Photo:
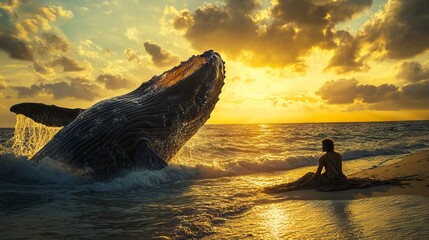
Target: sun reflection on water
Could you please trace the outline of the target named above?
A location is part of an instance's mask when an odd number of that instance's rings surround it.
[[[260,224],[266,226],[268,236],[262,236],[265,237],[273,237],[279,239],[283,238],[285,233],[291,230],[289,228],[291,225],[288,214],[284,209],[279,208],[275,205],[268,205],[259,210],[257,215],[261,218]]]

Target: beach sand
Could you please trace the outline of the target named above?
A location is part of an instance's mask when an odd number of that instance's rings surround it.
[[[410,178],[411,180],[402,181],[407,184],[400,186],[392,185],[386,185],[367,188],[346,190],[329,192],[322,192],[314,190],[302,190],[278,193],[286,199],[303,200],[346,200],[359,199],[371,197],[377,197],[399,195],[414,195],[429,198],[429,151],[426,152],[418,153],[407,156],[401,161],[391,165],[377,167],[359,172],[348,176],[349,177],[355,177],[364,178],[369,177],[383,180],[395,178]]]

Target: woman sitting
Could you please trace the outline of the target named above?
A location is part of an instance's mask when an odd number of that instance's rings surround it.
[[[307,180],[302,183],[302,188],[308,188],[324,186],[333,184],[346,182],[348,178],[343,174],[342,169],[342,155],[334,151],[334,142],[330,139],[324,139],[322,142],[322,149],[325,153],[319,160],[319,164],[316,173],[307,173],[303,178],[306,176]],[[321,173],[323,168],[325,168],[325,172],[323,174]]]
[[[271,187],[266,190],[271,191],[290,191],[295,190],[315,188],[319,188],[325,186],[332,186],[338,184],[342,184],[347,182],[348,178],[343,174],[342,169],[342,155],[334,151],[334,142],[329,139],[324,139],[322,142],[322,148],[325,153],[319,160],[319,164],[316,173],[310,172],[306,174],[302,177],[294,182]],[[325,172],[322,173],[323,168],[325,168]]]
[[[340,154],[334,151],[334,144],[332,140],[328,139],[324,139],[322,143],[323,152],[327,152],[319,159],[319,164],[316,173],[310,172],[294,182],[283,184],[266,188],[265,191],[273,193],[306,189],[316,189],[319,191],[336,191],[360,188],[367,188],[382,185],[396,185],[401,186],[409,183],[402,182],[405,181],[415,179],[413,176],[400,177],[382,180],[369,178],[347,178],[342,171],[342,158]],[[322,173],[323,168],[325,168],[325,172]]]

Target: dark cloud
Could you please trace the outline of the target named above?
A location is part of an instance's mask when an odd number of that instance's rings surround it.
[[[18,93],[18,97],[23,98],[25,98],[34,97],[43,92],[43,87],[42,87],[38,85],[33,85],[29,87],[23,87],[19,86],[13,87],[11,88],[13,89]]]
[[[335,42],[336,37],[334,28],[336,24],[348,20],[355,14],[361,12],[372,4],[371,0],[356,1],[352,0],[346,1],[294,0],[281,0],[272,8],[268,19],[256,20],[255,15],[260,8],[259,1],[228,0],[224,6],[211,5],[202,7],[192,12],[182,12],[175,20],[173,25],[176,29],[185,31],[184,37],[192,44],[193,48],[200,50],[215,49],[234,59],[239,59],[253,66],[264,66],[281,67],[292,64],[302,64],[302,59],[312,48],[317,47],[324,49],[331,49],[337,46]]]
[[[422,80],[429,79],[429,68],[427,67],[422,66],[419,62],[409,62],[405,61],[400,67],[400,69],[397,75],[397,77],[404,79],[411,82],[414,82]]]
[[[67,40],[52,33],[45,32],[41,33],[40,30],[49,31],[53,28],[49,24],[55,21],[58,17],[69,18],[73,16],[72,12],[64,9],[60,6],[56,7],[52,6],[44,6],[40,7],[38,3],[25,0],[26,1],[7,1],[0,4],[0,49],[8,54],[10,58],[14,59],[31,61],[35,60],[35,53],[44,54],[54,51],[68,52],[70,45]]]
[[[408,58],[414,56],[423,52],[429,48],[429,2],[426,0],[409,0],[405,1],[399,0],[391,0],[386,6],[384,14],[382,16],[366,26],[361,34],[364,41],[371,43],[378,43],[378,51],[387,51],[387,56],[391,58],[398,59]]]
[[[326,69],[333,68],[337,73],[342,73],[352,71],[359,71],[364,69],[363,59],[359,55],[360,46],[359,42],[355,39],[353,35],[346,31],[338,31],[334,34],[339,40],[339,44],[335,50],[334,56],[331,59]]]
[[[76,61],[68,58],[64,56],[58,56],[57,58],[53,60],[49,63],[46,65],[50,67],[61,66],[63,67],[63,71],[66,72],[82,71],[86,69],[86,68]]]
[[[34,58],[32,50],[28,43],[17,38],[12,36],[10,36],[0,33],[0,49],[8,54],[10,58],[14,59],[32,61],[34,60]]]
[[[39,48],[38,50],[40,54],[45,54],[54,52],[59,51],[64,53],[68,51],[70,49],[70,45],[66,39],[62,37],[60,37],[53,33],[43,33],[41,36],[41,40],[39,43]]]
[[[97,77],[96,81],[103,83],[104,83],[105,87],[105,88],[114,90],[119,89],[128,88],[133,86],[133,82],[119,75],[106,74],[102,74]]]
[[[415,56],[424,52],[429,48],[429,1],[425,0],[409,0],[405,1],[399,0],[390,0],[386,5],[382,13],[375,16],[375,18],[367,22],[361,30],[354,36],[343,38],[343,42],[335,52],[335,56],[332,58],[328,68],[333,68],[339,72],[362,70],[363,64],[362,60],[370,56],[385,57],[393,59],[406,59]],[[369,46],[368,53],[362,53],[368,56],[360,56],[362,48]]]
[[[422,81],[406,85],[401,88],[394,85],[384,84],[377,86],[369,84],[361,84],[355,79],[340,79],[326,82],[316,93],[318,95],[328,104],[351,104],[361,102],[367,104],[368,109],[382,109],[387,110],[410,109],[429,109],[429,81]]]
[[[377,87],[377,86],[365,84],[361,84],[355,79],[341,79],[339,80],[334,80],[326,82],[316,93],[321,96],[323,100],[330,104],[350,104],[356,101],[360,100],[365,103],[371,103],[383,101],[394,97],[397,92],[398,88],[393,85],[384,84]]]
[[[61,66],[62,67],[64,72],[76,72],[83,71],[87,69],[87,67],[75,60],[67,58],[68,57],[62,56],[57,56],[55,59],[50,61],[51,62],[43,63],[37,62],[33,65],[35,72],[39,73],[43,75],[48,75],[54,72],[53,68],[57,66]]]
[[[34,63],[34,70],[38,73],[45,75],[47,75],[53,72],[54,71],[50,68],[42,64],[38,63]]]
[[[191,13],[187,11],[183,12],[182,12],[180,16],[174,20],[173,25],[174,28],[180,30],[185,30],[191,26],[192,26],[193,22],[193,18]]]
[[[333,80],[325,82],[323,86],[315,94],[320,95],[323,100],[329,104],[349,104],[354,102],[357,97],[357,89],[358,81],[355,79],[341,79],[339,80]]]
[[[8,54],[10,58],[19,60],[34,61],[34,56],[30,44],[24,39],[17,37],[18,31],[16,28],[15,22],[18,18],[18,16],[12,12],[14,8],[18,6],[18,1],[8,1],[0,5],[0,49]]]
[[[178,59],[176,56],[174,56],[170,53],[164,50],[159,46],[158,45],[147,42],[145,42],[144,45],[146,51],[151,57],[152,62],[157,66],[160,67],[168,66],[177,63]]]
[[[429,81],[423,81],[416,83],[407,85],[402,88],[403,93],[407,98],[411,98],[419,100],[429,100]],[[429,105],[426,106],[429,108]]]
[[[94,84],[83,83],[76,81],[72,81],[71,83],[63,81],[50,84],[45,84],[33,85],[29,87],[12,87],[18,93],[18,97],[23,98],[35,97],[40,94],[51,94],[54,99],[61,99],[70,97],[75,99],[82,100],[91,101],[96,99],[100,97],[103,89],[99,86]]]
[[[295,23],[313,25],[326,25],[339,23],[351,19],[353,15],[362,11],[371,6],[373,0],[349,0],[331,1],[309,0],[280,0],[277,5],[273,7],[273,14],[277,20],[283,21],[285,23],[293,22]]]

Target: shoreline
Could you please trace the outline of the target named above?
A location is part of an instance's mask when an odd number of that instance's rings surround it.
[[[317,191],[313,189],[309,190],[301,190],[278,193],[275,195],[280,195],[289,200],[350,200],[375,197],[380,197],[400,195],[411,195],[429,198],[429,151],[426,151],[405,156],[402,160],[393,164],[384,166],[378,166],[371,169],[364,170],[347,176],[352,177],[364,178],[368,177],[383,180],[397,178],[411,177],[413,179],[401,181],[406,184],[401,186],[393,185],[385,185],[365,188],[326,192]]]

